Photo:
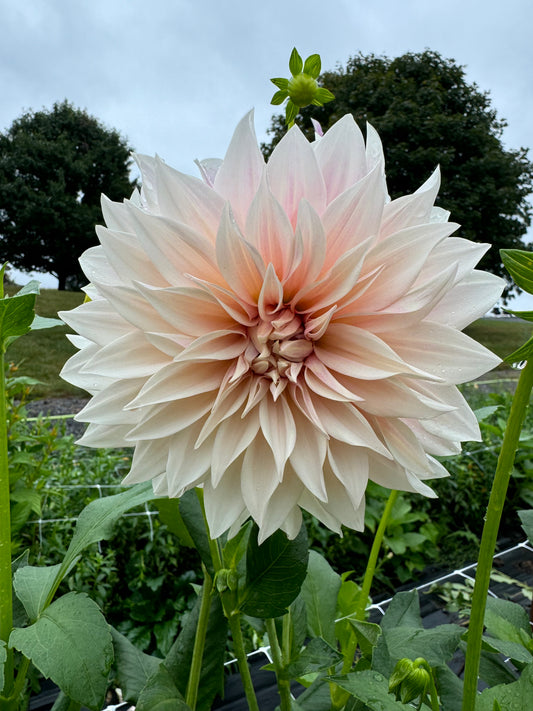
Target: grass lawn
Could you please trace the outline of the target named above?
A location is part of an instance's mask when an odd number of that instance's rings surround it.
[[[63,381],[58,374],[65,362],[76,350],[65,336],[69,329],[65,326],[51,329],[31,332],[16,341],[7,351],[6,360],[19,366],[19,374],[33,377],[41,381],[42,385],[36,386],[33,392],[33,397],[59,397],[84,394],[84,392]],[[501,357],[505,357],[529,339],[532,333],[532,327],[529,323],[515,319],[480,319],[468,327],[465,332]],[[66,292],[44,289],[36,299],[36,310],[39,315],[47,317],[56,317],[59,310],[71,310],[83,302],[84,296],[83,292]],[[509,368],[504,363],[499,368]]]

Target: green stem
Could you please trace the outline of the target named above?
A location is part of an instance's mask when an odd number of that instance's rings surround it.
[[[384,535],[389,521],[390,515],[398,494],[398,490],[392,490],[389,496],[374,538],[365,573],[356,611],[356,619],[362,621],[364,620],[366,608],[366,604],[369,596]]]
[[[277,684],[280,697],[280,711],[291,711],[291,700],[290,683],[289,679],[285,678],[282,652],[279,643],[274,619],[271,618],[266,620],[266,626],[269,639],[271,654],[276,673]]]
[[[239,669],[248,705],[249,711],[259,711],[259,708],[255,693],[245,650],[240,622],[240,614],[233,614],[228,617],[228,622],[232,636],[234,652],[237,659]]]
[[[4,696],[9,696],[14,685],[14,669],[13,650],[7,647],[9,638],[13,625],[12,589],[11,548],[10,488],[8,462],[6,406],[4,355],[1,351],[0,358],[0,640],[5,642],[7,649],[7,657],[4,667]]]
[[[493,559],[501,517],[521,431],[533,386],[533,359],[529,359],[521,373],[513,400],[495,473],[482,535],[474,588],[466,654],[462,711],[470,711],[475,708],[485,610]]]
[[[203,565],[204,581],[202,589],[202,595],[199,615],[188,682],[186,696],[186,704],[194,711],[196,707],[205,644],[210,612],[212,588],[213,588],[212,579]]]

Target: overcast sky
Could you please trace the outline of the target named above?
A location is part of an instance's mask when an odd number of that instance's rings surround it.
[[[254,106],[259,140],[264,140],[274,108],[268,105],[274,89],[268,78],[288,75],[288,56],[295,45],[303,57],[320,52],[323,69],[334,69],[359,51],[394,57],[408,51],[417,52],[429,48],[466,66],[467,79],[490,93],[499,116],[509,122],[503,138],[507,148],[533,147],[533,2],[527,0],[313,0],[30,0],[0,0],[0,130],[6,130],[15,118],[28,109],[50,108],[54,102],[66,99],[122,133],[137,152],[160,155],[169,165],[195,174],[194,158],[222,157],[237,121]]]

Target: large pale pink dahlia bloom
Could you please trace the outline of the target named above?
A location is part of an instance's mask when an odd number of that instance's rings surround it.
[[[142,173],[142,191],[122,203],[102,202],[107,227],[97,227],[100,245],[86,251],[81,259],[91,301],[61,316],[79,335],[71,338],[79,349],[62,371],[63,378],[86,389],[94,396],[76,419],[90,423],[80,443],[92,446],[135,446],[132,467],[125,481],[131,483],[152,479],[156,494],[178,497],[189,488],[202,485],[212,537],[252,516],[259,526],[262,540],[280,527],[292,538],[299,531],[302,507],[333,529],[363,527],[364,494],[368,479],[390,488],[433,494],[424,481],[447,474],[433,456],[458,453],[461,440],[479,439],[478,423],[455,385],[483,374],[500,360],[460,331],[490,308],[501,293],[502,280],[473,268],[488,247],[451,236],[457,228],[434,203],[440,182],[437,170],[416,193],[391,201],[387,195],[382,147],[374,129],[368,126],[366,142],[351,116],[345,116],[311,145],[296,126],[286,134],[265,165],[249,114],[238,125],[224,160],[200,163],[203,181],[176,171],[157,158],[137,157]]]

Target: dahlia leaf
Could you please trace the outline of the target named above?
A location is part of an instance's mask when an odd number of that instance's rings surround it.
[[[321,104],[327,103],[331,101],[335,98],[334,94],[322,86],[321,88],[319,88],[315,97],[317,101],[321,102]]]
[[[108,674],[113,658],[112,639],[107,622],[96,604],[86,594],[71,592],[58,599],[49,606],[35,623],[28,627],[14,629],[10,637],[10,645],[28,657],[44,676],[51,678],[68,697],[96,711],[102,708],[108,682]]]
[[[309,635],[313,637],[320,637],[332,645],[336,645],[335,630],[335,622],[337,607],[337,598],[341,585],[341,578],[321,555],[311,549],[309,556],[307,575],[302,588],[302,595],[306,603],[307,625]]]
[[[289,99],[286,106],[286,122],[289,127],[293,124],[299,110],[299,108]]]
[[[402,702],[395,700],[394,696],[389,693],[389,684],[388,679],[375,671],[367,670],[341,676],[329,677],[328,680],[333,682],[341,688],[360,701],[365,704],[374,711],[404,711],[406,707]]]
[[[303,66],[303,61],[296,48],[293,48],[289,61],[289,68],[293,76],[296,76],[302,72]]]
[[[324,640],[320,638],[313,638],[296,659],[290,663],[286,670],[288,677],[294,679],[313,673],[323,671],[337,664],[343,659],[338,651]]]
[[[504,265],[516,284],[521,288],[528,293],[533,294],[533,253],[528,251],[515,249],[504,249],[499,251]]]
[[[305,61],[303,68],[303,72],[308,75],[317,80],[321,70],[321,60],[319,54],[311,54]]]
[[[504,361],[511,363],[519,363],[522,361],[527,361],[533,354],[533,335],[528,341],[519,348],[509,355],[505,357]]]
[[[10,344],[20,336],[25,334],[31,330],[31,325],[34,318],[34,310],[36,295],[35,293],[22,293],[22,288],[20,292],[12,297],[5,297],[0,300],[0,342],[4,353]]]
[[[190,707],[186,703],[182,695],[177,688],[171,675],[168,671],[163,663],[161,663],[158,670],[154,673],[140,693],[136,706],[136,711],[180,711],[190,711]]]
[[[255,525],[249,541],[246,559],[246,578],[244,586],[239,592],[239,608],[244,614],[265,619],[281,616],[287,612],[287,608],[295,599],[299,593],[306,574],[308,555],[308,542],[306,529],[303,525],[297,537],[291,541],[280,529],[259,546],[257,538],[258,529]]]
[[[505,309],[505,312],[523,320],[531,322],[533,322],[533,311],[516,311],[508,309]]]
[[[528,538],[530,543],[533,543],[533,509],[520,511],[519,510],[518,514],[520,518],[522,527]]]
[[[526,709],[530,704],[533,691],[533,663],[526,666],[522,671],[520,678],[516,681],[509,684],[501,684],[484,690],[479,697],[476,698],[476,711],[493,711],[496,709]]]
[[[125,700],[136,703],[140,693],[150,677],[156,672],[161,663],[161,659],[145,654],[135,647],[130,640],[112,627],[110,627],[113,643],[115,660],[114,664],[117,672],[117,681]]]
[[[62,326],[65,324],[59,319],[42,317],[37,314],[35,314],[34,318],[31,324],[31,330],[38,330],[56,327],[57,326]]]
[[[177,536],[181,544],[187,547],[194,548],[195,544],[184,522],[179,510],[179,499],[167,499],[163,498],[157,500],[157,507],[159,512],[159,516],[161,520],[167,527],[170,532]]]
[[[181,496],[179,504],[179,511],[187,529],[201,558],[209,574],[213,577],[215,573],[211,556],[208,532],[206,526],[202,505],[197,496],[201,495],[201,491],[193,489],[186,492]]]
[[[223,552],[224,566],[227,568],[231,568],[235,569],[246,553],[252,528],[252,522],[250,519],[241,527],[236,535],[228,541],[224,547]]]
[[[7,654],[6,645],[4,640],[0,640],[0,689],[2,689],[4,685],[4,666],[7,658]]]

